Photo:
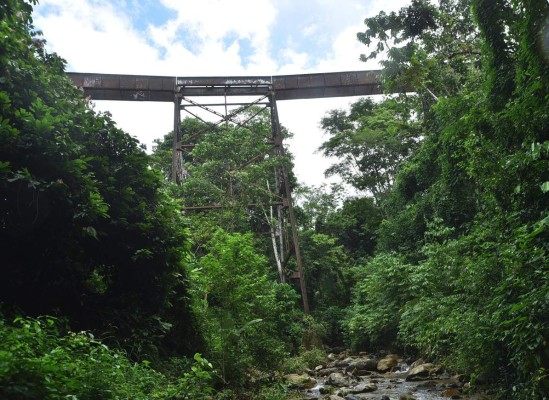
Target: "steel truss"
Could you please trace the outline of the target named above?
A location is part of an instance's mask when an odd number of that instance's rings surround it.
[[[271,139],[269,143],[272,157],[285,157],[283,138],[279,120],[275,94],[270,79],[257,78],[247,79],[210,79],[190,78],[188,79],[178,79],[174,102],[174,124],[172,172],[172,182],[181,183],[188,177],[184,162],[184,152],[192,150],[201,135],[230,123],[245,129],[255,118],[266,110],[270,112]],[[272,251],[282,253],[275,256],[279,259],[280,269],[279,273],[281,282],[286,281],[287,265],[290,259],[295,256],[298,271],[291,271],[290,278],[299,280],[304,312],[309,314],[309,307],[303,262],[300,247],[288,171],[282,163],[274,169],[275,179],[274,195],[277,201],[269,204],[251,204],[247,207],[276,207],[277,227],[270,223],[271,235],[277,235],[279,246]],[[181,115],[182,111],[203,122],[206,127],[196,132],[181,132]],[[185,208],[189,211],[196,210],[218,209],[226,206],[216,204],[209,205],[191,205]],[[201,110],[210,116],[217,117],[217,121],[212,122],[200,116],[196,109]],[[258,154],[244,164],[251,164],[266,154]],[[253,109],[243,122],[237,118],[242,114]],[[238,101],[230,100],[236,97]]]

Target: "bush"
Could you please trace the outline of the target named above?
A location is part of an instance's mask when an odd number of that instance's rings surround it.
[[[238,386],[247,383],[247,374],[253,369],[264,371],[271,371],[279,366],[295,348],[302,334],[302,328],[298,322],[301,314],[297,307],[298,294],[288,285],[274,282],[268,279],[269,266],[267,259],[255,250],[251,234],[228,233],[220,229],[207,244],[208,253],[198,260],[198,267],[192,275],[195,281],[196,295],[204,301],[196,309],[202,315],[208,348],[208,357],[219,370],[223,381]]]
[[[124,353],[109,348],[91,334],[87,332],[60,334],[59,321],[50,317],[42,317],[37,319],[17,318],[13,324],[7,324],[4,320],[0,320],[0,335],[3,339],[0,343],[0,398],[17,400],[30,399],[59,399],[59,398],[88,400],[101,399],[205,399],[212,391],[211,383],[213,372],[211,365],[197,354],[194,365],[178,379],[170,379],[150,367],[148,362],[134,363],[129,360]]]
[[[347,315],[343,323],[347,342],[354,350],[358,350],[374,346],[385,346],[393,344],[396,339],[396,334],[401,312],[403,306],[410,297],[410,266],[404,263],[401,258],[391,254],[380,254],[364,265],[353,268],[356,284],[353,290],[352,304],[347,311]]]
[[[308,369],[312,369],[326,361],[327,356],[325,351],[321,349],[317,348],[312,349],[308,350],[303,349],[301,353],[295,357],[289,358],[285,361],[282,367],[282,371],[285,373],[301,373]]]

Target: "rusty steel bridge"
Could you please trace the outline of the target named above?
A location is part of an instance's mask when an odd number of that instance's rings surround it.
[[[288,75],[258,76],[196,77],[125,75],[86,73],[67,73],[75,85],[83,90],[84,95],[91,100],[140,101],[169,102],[174,104],[174,131],[172,147],[172,169],[171,178],[173,182],[180,183],[185,179],[186,173],[182,154],[194,145],[185,141],[181,128],[181,111],[186,112],[194,117],[203,120],[193,110],[198,108],[217,117],[217,123],[206,122],[207,127],[214,128],[224,123],[233,123],[239,126],[245,126],[251,118],[244,122],[238,121],[235,116],[253,106],[270,110],[273,152],[274,156],[284,156],[284,150],[276,102],[286,100],[309,99],[352,96],[363,96],[383,94],[380,70]],[[295,256],[298,271],[291,271],[291,278],[299,279],[304,311],[309,312],[304,270],[298,238],[296,222],[288,173],[285,167],[280,167],[275,171],[276,183],[276,197],[282,200],[276,204],[280,221],[285,220],[290,229],[285,238],[289,249],[282,254],[282,269],[280,280],[285,281],[284,270],[290,258]],[[194,209],[220,208],[219,204],[187,208]]]

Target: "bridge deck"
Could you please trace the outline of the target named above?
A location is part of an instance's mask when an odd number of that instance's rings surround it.
[[[355,71],[328,73],[268,76],[234,77],[179,77],[78,73],[68,73],[69,77],[73,80],[76,86],[82,88],[85,95],[94,100],[146,101],[173,102],[175,94],[179,93],[186,96],[242,96],[264,94],[272,90],[275,92],[277,100],[373,95],[383,93],[380,82],[380,70],[372,71]]]

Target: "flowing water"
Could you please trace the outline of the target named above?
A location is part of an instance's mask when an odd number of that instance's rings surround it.
[[[373,373],[368,376],[358,377],[358,382],[342,388],[333,388],[326,384],[328,377],[315,376],[317,383],[315,387],[304,391],[304,399],[319,399],[328,398],[327,390],[331,389],[330,393],[337,394],[344,398],[353,399],[364,399],[379,400],[388,398],[391,400],[410,399],[423,400],[447,400],[453,398],[476,400],[487,399],[487,397],[479,396],[467,396],[462,391],[463,384],[459,382],[456,378],[444,373],[419,381],[406,381],[406,377],[409,372],[409,365],[400,362],[394,372],[384,374],[378,373]],[[361,383],[372,383],[376,385],[377,389],[368,393],[352,394],[347,394],[353,387]],[[456,395],[456,390],[459,397],[451,397]]]

